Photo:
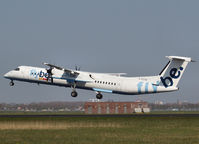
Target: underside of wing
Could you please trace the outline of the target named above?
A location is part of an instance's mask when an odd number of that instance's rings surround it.
[[[127,75],[127,73],[103,73],[105,74],[114,76],[118,76],[118,77]]]

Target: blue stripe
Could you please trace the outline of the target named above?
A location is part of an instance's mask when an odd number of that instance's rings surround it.
[[[143,87],[143,82],[139,82],[137,85],[138,93],[139,94],[143,93],[141,91],[142,85]]]
[[[94,91],[103,92],[112,93],[112,90],[107,90],[103,89],[93,88]]]
[[[146,83],[145,86],[145,93],[149,93],[148,92],[149,83]]]
[[[52,77],[52,78],[57,79],[61,79],[68,80],[66,78],[60,77]]]

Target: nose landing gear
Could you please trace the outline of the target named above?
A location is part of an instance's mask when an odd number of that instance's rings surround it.
[[[14,86],[14,83],[11,79],[11,82],[9,84],[10,86]]]

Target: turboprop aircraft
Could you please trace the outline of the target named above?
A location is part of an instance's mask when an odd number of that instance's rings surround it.
[[[54,65],[47,63],[42,63],[49,68],[43,68],[28,66],[20,66],[15,69],[10,71],[4,75],[5,78],[10,79],[10,86],[14,86],[14,81],[21,81],[33,83],[52,85],[59,86],[68,87],[72,88],[71,96],[75,98],[78,94],[76,90],[77,88],[82,89],[91,90],[96,92],[96,98],[101,100],[103,96],[102,94],[103,92],[110,93],[130,95],[147,94],[155,93],[168,92],[175,91],[179,89],[177,86],[188,63],[193,61],[188,57],[170,56],[166,56],[170,60],[160,73],[159,75],[155,76],[133,77],[126,77],[124,73],[103,73],[83,72],[85,71],[67,69]]]

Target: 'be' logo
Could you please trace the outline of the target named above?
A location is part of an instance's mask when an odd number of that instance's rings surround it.
[[[170,77],[164,77],[166,78],[161,77],[161,79],[160,77],[161,81],[165,87],[173,86],[173,82],[172,77],[174,79],[178,79],[180,77],[181,73],[181,72],[183,69],[183,67],[178,68],[180,69],[180,71],[176,68],[172,68],[170,71]]]

